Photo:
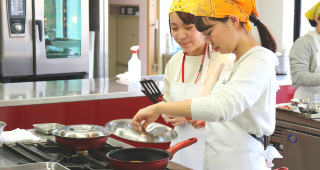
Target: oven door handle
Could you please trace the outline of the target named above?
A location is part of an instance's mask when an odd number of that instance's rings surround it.
[[[39,37],[40,42],[42,42],[43,32],[43,25],[42,20],[36,20],[35,24],[38,25]]]

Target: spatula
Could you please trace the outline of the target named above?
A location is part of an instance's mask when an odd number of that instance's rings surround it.
[[[145,90],[140,90],[155,104],[159,102],[155,99],[152,97],[156,97],[158,100],[161,93],[161,92],[155,83],[152,79],[150,80],[145,80],[147,79],[140,81],[141,84]],[[205,122],[202,122],[201,125],[205,126]],[[185,118],[188,120],[192,120],[192,118]]]
[[[139,82],[141,83],[141,84],[146,91],[149,92],[149,93],[151,96],[157,98],[158,100],[161,95],[161,92],[153,80],[151,79],[149,80],[145,79]]]

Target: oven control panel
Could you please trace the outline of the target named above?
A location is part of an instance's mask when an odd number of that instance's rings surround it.
[[[26,0],[8,0],[8,17],[10,33],[10,36],[24,36],[25,32],[25,28],[26,12]]]

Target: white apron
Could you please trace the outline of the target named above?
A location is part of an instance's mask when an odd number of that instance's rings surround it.
[[[197,170],[203,170],[203,161],[205,146],[205,128],[196,129],[188,123],[186,123],[178,126],[175,126],[174,130],[178,133],[178,138],[171,142],[170,147],[184,140],[194,137],[198,139],[197,143],[187,147],[177,152],[173,157],[172,161],[192,169]],[[211,53],[211,48],[208,46],[207,48],[210,53],[206,52],[206,55],[204,59],[203,65],[203,69],[200,78],[196,84],[192,83],[186,83],[178,82],[178,78],[181,71],[183,56],[179,64],[176,73],[170,88],[170,96],[173,102],[187,100],[194,98],[206,96],[205,88],[204,84],[209,64],[209,56],[207,55]]]
[[[264,156],[263,157],[264,151],[263,145],[249,134],[237,123],[236,119],[234,119],[224,122],[206,122],[205,132],[206,134],[206,142],[205,151],[204,166],[204,170],[263,170],[267,169]],[[230,77],[232,71],[227,71],[224,75],[220,77],[211,94],[226,84]]]
[[[309,87],[299,86],[297,90],[296,90],[294,95],[294,99],[305,99],[303,98],[311,99],[315,99],[314,96],[314,94],[320,94],[320,86],[314,87]],[[315,30],[313,31],[309,31],[308,34],[312,36],[313,36],[314,41],[316,45],[317,49],[316,58],[317,56],[317,67],[314,73],[320,73],[320,44],[317,32]]]

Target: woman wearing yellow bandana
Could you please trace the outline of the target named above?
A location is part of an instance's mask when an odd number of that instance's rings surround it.
[[[313,94],[320,94],[320,33],[320,2],[319,2],[307,12],[306,11],[305,15],[311,26],[315,27],[314,31],[310,31],[305,35],[296,40],[293,45],[289,53],[291,74],[292,84],[296,89],[295,93],[294,98],[298,99],[301,98],[306,98],[315,99]]]
[[[191,99],[197,97],[203,97],[209,94],[218,80],[219,76],[229,68],[235,58],[233,54],[225,55],[215,52],[208,46],[206,44],[204,35],[196,29],[194,24],[195,16],[189,12],[195,7],[199,0],[173,0],[173,1],[169,14],[169,23],[171,35],[180,46],[182,50],[178,52],[171,58],[166,66],[164,79],[165,83],[164,90],[164,99],[168,102],[173,102]],[[195,170],[203,170],[203,160],[205,147],[205,133],[204,128],[199,129],[195,129],[192,125],[188,124],[186,118],[169,115],[167,114],[168,120],[175,128],[174,128],[178,135],[177,139],[171,142],[171,146],[188,139],[194,137],[198,139],[197,143],[182,150],[176,153],[173,158],[172,161]],[[199,70],[201,66],[201,72]]]
[[[204,170],[263,170],[273,166],[272,161],[273,157],[281,157],[274,147],[268,146],[265,152],[263,145],[254,137],[260,137],[264,135],[270,135],[274,132],[275,126],[275,114],[276,92],[278,87],[276,83],[275,65],[277,64],[277,58],[274,53],[276,50],[276,43],[266,27],[257,18],[257,13],[254,0],[200,0],[196,8],[192,11],[196,17],[195,23],[197,30],[206,35],[207,43],[212,45],[212,49],[223,54],[234,52],[236,59],[231,69],[221,76],[210,94],[206,96],[177,102],[161,103],[141,109],[135,116],[132,122],[139,131],[141,128],[139,123],[144,119],[147,121],[143,124],[144,128],[157,119],[160,114],[164,113],[177,116],[192,118],[195,119],[189,121],[194,127],[198,128],[202,127],[199,123],[193,120],[201,120],[206,121],[205,130],[206,139],[205,140]],[[249,20],[253,21],[257,27],[259,32],[262,46],[255,40],[250,30]]]

